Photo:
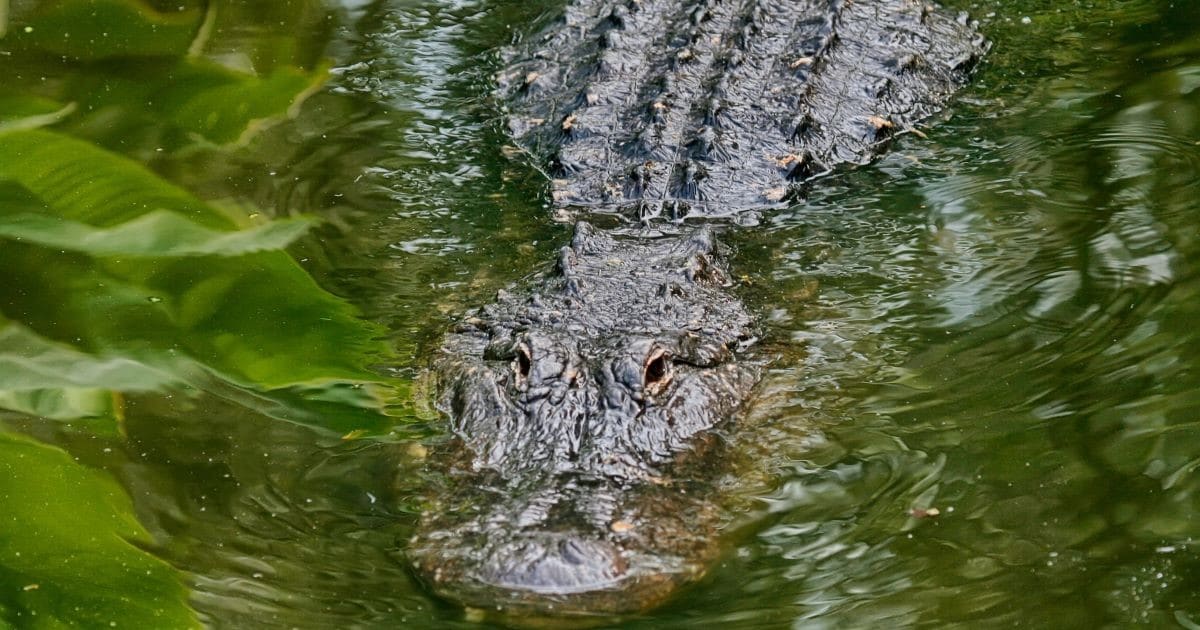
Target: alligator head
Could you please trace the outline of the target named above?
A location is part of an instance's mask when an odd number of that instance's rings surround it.
[[[676,237],[620,240],[580,222],[570,247],[563,248],[556,271],[541,278],[529,292],[504,293],[448,337],[438,369],[442,383],[441,408],[450,416],[453,440],[440,458],[445,482],[408,548],[415,567],[437,594],[471,607],[558,615],[615,614],[646,608],[701,574],[714,557],[718,513],[704,487],[719,465],[701,454],[721,445],[715,429],[734,415],[756,382],[756,369],[735,360],[735,352],[750,343],[750,318],[741,303],[726,292],[727,281],[715,241],[707,228]]]

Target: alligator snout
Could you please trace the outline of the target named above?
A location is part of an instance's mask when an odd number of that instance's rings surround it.
[[[563,595],[613,589],[627,574],[628,564],[614,545],[604,541],[586,539],[570,535],[542,535],[512,542],[499,552],[482,571],[483,580],[501,589],[542,594]]]
[[[450,490],[449,502],[425,513],[410,548],[417,570],[436,593],[447,599],[478,609],[526,609],[534,602],[566,606],[569,611],[587,609],[579,600],[587,600],[594,593],[612,591],[630,574],[630,564],[619,540],[604,526],[617,495],[608,483],[591,483],[569,476],[554,475],[506,489],[504,481],[496,477],[465,475]]]
[[[490,484],[494,479],[473,478],[477,485],[456,485],[446,502],[426,511],[408,548],[415,570],[437,596],[455,603],[512,620],[613,617],[638,612],[659,604],[680,588],[701,576],[717,554],[715,531],[718,512],[698,486],[685,489],[669,481],[636,487],[611,482],[561,477],[520,488],[501,489]],[[503,492],[515,493],[493,502]]]

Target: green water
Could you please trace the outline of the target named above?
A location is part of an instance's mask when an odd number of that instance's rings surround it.
[[[473,627],[460,610],[430,598],[406,571],[402,548],[421,506],[420,443],[443,436],[419,373],[453,317],[550,261],[569,231],[551,220],[541,175],[504,155],[498,112],[486,99],[494,49],[537,22],[549,5],[504,0],[192,2],[0,0],[0,364],[0,533],[0,627]],[[995,47],[948,117],[905,139],[878,163],[821,180],[801,202],[730,234],[739,291],[765,323],[761,351],[776,358],[736,444],[743,453],[730,476],[725,556],[701,584],[628,626],[650,628],[994,627],[1200,627],[1200,156],[1200,5],[1185,0],[981,0],[950,3],[978,18]]]

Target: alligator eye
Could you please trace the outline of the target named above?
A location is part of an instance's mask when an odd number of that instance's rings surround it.
[[[672,377],[672,367],[671,358],[665,350],[655,349],[647,358],[643,371],[643,386],[648,393],[654,394],[660,392],[670,381]]]
[[[529,376],[532,363],[530,349],[524,344],[520,344],[517,348],[516,357],[514,363],[514,369],[518,378],[518,383],[523,383]]]

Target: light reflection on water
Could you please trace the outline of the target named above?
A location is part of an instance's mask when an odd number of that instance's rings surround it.
[[[821,180],[804,202],[731,235],[742,293],[767,322],[763,352],[778,356],[740,437],[727,555],[701,585],[631,627],[818,627],[1053,625],[1085,627],[1200,624],[1200,565],[1195,561],[1200,459],[1199,391],[1200,245],[1195,222],[1200,165],[1200,57],[1195,10],[1144,0],[1100,4],[979,2],[968,7],[995,41],[995,51],[951,119],[933,126],[928,141],[909,137],[878,164]],[[329,284],[389,329],[411,360],[397,369],[415,373],[451,315],[484,302],[494,290],[546,263],[565,234],[543,208],[541,176],[504,159],[485,98],[489,47],[506,40],[508,24],[527,24],[538,11],[509,2],[363,3],[337,45],[340,67],[333,96],[358,103],[339,127],[333,99],[311,101],[310,124],[337,128],[318,153],[282,175],[320,182],[349,196],[326,241]],[[420,454],[404,444],[350,444],[254,416],[225,402],[148,401],[128,426],[130,441],[116,466],[83,443],[72,447],[86,461],[115,468],[170,560],[190,573],[195,605],[214,627],[468,627],[458,610],[430,599],[407,572],[399,555],[420,504]],[[286,198],[298,211],[316,207],[319,187]]]
[[[1197,179],[1196,57],[1152,57],[1160,42],[1149,39],[1120,48],[1097,45],[1097,65],[1034,82],[1021,106],[1008,94],[989,97],[1010,102],[1002,119],[990,122],[988,96],[937,131],[934,142],[957,136],[969,141],[956,147],[901,149],[877,167],[847,175],[790,213],[776,216],[770,236],[745,235],[746,265],[772,270],[763,301],[782,301],[803,281],[818,281],[819,295],[788,318],[779,334],[799,345],[797,367],[774,376],[794,388],[755,414],[775,424],[806,423],[823,438],[792,452],[763,508],[767,524],[726,569],[740,583],[772,585],[749,606],[790,609],[797,627],[952,624],[1111,626],[1188,624],[1198,616],[1195,473],[1200,456],[1195,411],[1195,193]],[[993,66],[980,81],[1012,71]],[[754,253],[765,239],[770,262]]]

